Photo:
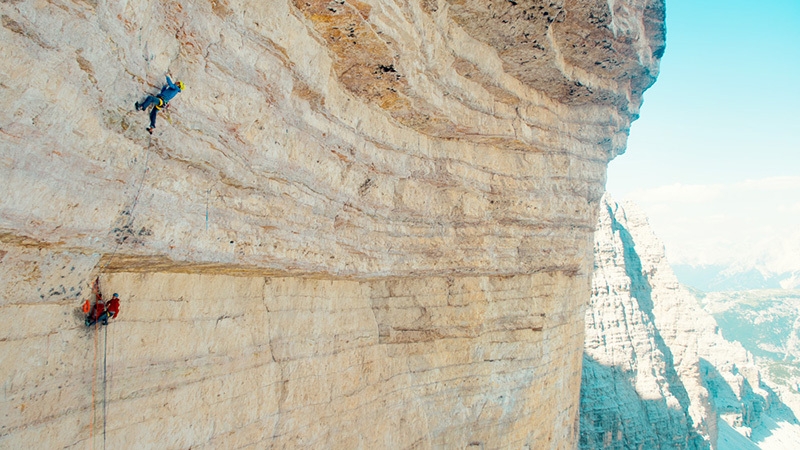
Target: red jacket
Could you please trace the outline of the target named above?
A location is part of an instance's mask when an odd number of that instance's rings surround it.
[[[120,302],[118,297],[115,297],[110,300],[106,306],[106,310],[112,313],[113,313],[113,318],[114,318],[118,317],[119,311]]]
[[[98,300],[95,305],[91,315],[93,321],[97,321],[104,312],[105,310],[105,306],[102,300]]]

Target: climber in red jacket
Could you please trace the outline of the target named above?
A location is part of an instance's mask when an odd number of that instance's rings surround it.
[[[119,294],[114,293],[111,300],[106,304],[102,300],[101,294],[97,293],[96,301],[94,308],[86,318],[85,322],[86,326],[90,326],[98,322],[99,322],[103,325],[108,325],[108,318],[116,318],[119,313],[120,303]]]
[[[106,311],[109,313],[109,317],[114,318],[118,317],[120,304],[120,300],[118,294],[114,293],[111,300],[106,307]],[[103,324],[107,324],[106,320]]]
[[[98,319],[103,325],[108,325],[108,318],[116,318],[119,313],[120,301],[118,293],[114,293],[111,299],[106,306],[105,311]]]

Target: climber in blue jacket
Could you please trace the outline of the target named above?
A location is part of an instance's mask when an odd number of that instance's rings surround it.
[[[150,126],[146,129],[151,135],[155,127],[156,116],[159,110],[167,106],[169,102],[173,98],[184,89],[184,83],[181,81],[177,81],[177,83],[173,83],[169,76],[166,76],[166,80],[167,84],[162,88],[159,94],[155,96],[151,95],[146,98],[142,103],[137,102],[135,105],[137,110],[146,110],[151,105],[155,105],[154,106],[150,113]]]

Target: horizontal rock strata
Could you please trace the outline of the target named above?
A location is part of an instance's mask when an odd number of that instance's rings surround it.
[[[0,348],[9,364],[3,364],[5,410],[0,443],[39,442],[83,447],[103,442],[159,448],[302,447],[379,448],[497,446],[522,447],[536,443],[559,447],[574,440],[574,405],[580,379],[580,354],[572,349],[582,338],[582,321],[574,319],[581,307],[567,299],[580,297],[586,286],[563,273],[508,277],[404,278],[363,281],[243,277],[216,275],[116,273],[100,280],[119,292],[125,308],[107,328],[84,328],[67,305],[50,303],[5,305],[5,319],[15,324],[38,323],[3,333]]]
[[[630,123],[637,116],[643,90],[654,81],[664,46],[663,1],[575,2],[331,0],[97,3],[99,2],[0,2],[0,95],[0,278],[4,391],[0,406],[0,446],[23,447],[36,437],[43,447],[125,446],[133,442],[167,448],[286,446],[385,448],[456,446],[570,448],[576,444],[583,308],[589,292],[592,234],[608,161],[623,151]],[[95,336],[76,311],[99,275],[104,294],[122,294],[121,317]],[[187,86],[160,115],[152,138],[144,130],[148,119],[132,105],[162,86],[166,73]]]
[[[512,72],[490,28],[474,27],[492,20],[535,23],[541,40],[571,28],[561,20],[515,17],[495,19],[494,3],[510,13],[524,7],[506,2],[450,6],[444,2],[419,4],[324,2],[297,2],[185,5],[179,3],[99,6],[81,3],[40,10],[25,2],[3,5],[3,58],[16,64],[6,67],[2,127],[4,198],[0,230],[45,242],[109,254],[167,257],[172,260],[359,275],[440,272],[524,273],[551,267],[576,269],[594,225],[594,206],[603,192],[606,162],[623,148],[629,125],[642,99],[632,84],[651,81],[663,40],[647,37],[661,29],[646,19],[654,5],[617,5],[626,12],[614,23],[614,11],[606,11],[606,21],[591,25],[594,12],[562,5],[556,15],[595,29],[585,44],[619,51],[628,69],[581,71],[567,63],[531,63],[531,76],[543,64],[564,79],[599,89],[614,80],[625,105],[599,97],[577,103],[568,95],[550,95],[537,84],[512,75],[527,66],[516,63]],[[173,103],[170,123],[162,117],[153,139],[142,132],[147,120],[133,109],[133,102],[162,84],[166,71],[184,80],[188,88]],[[548,45],[547,55],[566,53],[555,40]]]

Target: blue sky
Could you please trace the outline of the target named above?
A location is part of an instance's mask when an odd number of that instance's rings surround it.
[[[672,263],[724,263],[743,251],[754,260],[764,239],[792,241],[767,246],[794,248],[794,239],[800,249],[800,214],[800,0],[724,1],[667,0],[667,45],[658,80],[645,94],[640,119],[633,123],[626,153],[610,163],[607,189],[616,200],[632,199],[647,213],[654,230],[663,240]],[[746,250],[741,241],[750,241]],[[800,255],[796,259],[800,271]]]

